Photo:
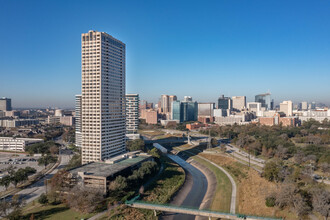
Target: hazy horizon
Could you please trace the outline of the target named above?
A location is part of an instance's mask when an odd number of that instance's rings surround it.
[[[98,1],[98,4],[92,4],[88,1],[60,1],[48,2],[38,0],[34,1],[4,1],[0,10],[0,24],[3,32],[0,36],[0,41],[4,42],[0,55],[1,76],[0,89],[0,97],[11,97],[14,108],[27,107],[54,107],[65,108],[74,107],[74,96],[81,93],[81,34],[93,30],[103,31],[126,43],[126,93],[139,93],[141,100],[157,102],[161,94],[175,94],[180,99],[187,95],[200,102],[215,102],[220,95],[231,96],[247,96],[247,101],[254,101],[254,95],[270,91],[276,104],[286,100],[291,100],[296,103],[303,101],[322,103],[330,105],[330,40],[330,2],[324,1],[245,1],[168,1],[164,2],[152,1]]]

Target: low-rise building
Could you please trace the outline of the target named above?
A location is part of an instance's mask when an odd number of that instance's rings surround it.
[[[298,116],[301,121],[302,122],[307,121],[311,119],[313,119],[317,121],[322,122],[326,119],[330,120],[330,110],[326,109],[321,109],[319,110],[310,110],[301,112]]]
[[[115,157],[105,161],[106,162],[96,162],[88,163],[76,168],[69,170],[71,177],[71,183],[74,185],[81,185],[101,190],[105,194],[107,194],[110,183],[119,175],[124,176],[130,175],[133,170],[139,168],[143,162],[149,161],[153,160],[152,156],[144,153],[134,152],[129,152]]]
[[[282,126],[289,126],[294,127],[298,125],[298,118],[296,117],[285,117],[279,113],[275,113],[274,116],[270,117],[260,117],[258,118],[259,122],[259,124],[269,126],[278,125],[282,124]]]
[[[0,121],[0,127],[12,128],[16,127],[27,126],[39,124],[39,120],[33,119],[3,119],[1,120]]]
[[[189,124],[186,124],[186,128],[189,130],[196,130],[205,126],[204,124],[198,123],[193,123]]]
[[[5,137],[0,137],[0,150],[13,151],[18,151],[23,152],[25,151],[25,147],[32,144],[44,142],[44,140],[43,139],[25,138],[6,137]]]

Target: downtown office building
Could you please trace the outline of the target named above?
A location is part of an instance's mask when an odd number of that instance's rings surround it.
[[[102,161],[125,152],[125,134],[126,132],[125,119],[125,44],[106,33],[95,31],[90,31],[82,34],[82,83],[81,106],[81,132],[82,164],[97,161]]]

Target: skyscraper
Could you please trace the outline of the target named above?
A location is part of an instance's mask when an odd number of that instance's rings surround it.
[[[124,152],[125,150],[125,134],[126,132],[125,119],[125,44],[106,33],[95,31],[91,31],[82,34],[82,127],[82,164],[90,162],[103,160]]]
[[[274,106],[274,102],[271,98],[271,94],[270,93],[266,93],[264,94],[260,94],[255,96],[255,102],[257,102],[261,103],[261,107],[265,108],[267,110],[273,110]]]
[[[169,96],[169,100],[168,107],[169,107],[168,111],[170,114],[171,116],[172,108],[172,102],[177,100],[177,96],[173,95],[171,95]],[[170,118],[171,120],[171,117]]]
[[[8,98],[2,97],[4,98],[0,98],[0,110],[3,111],[11,111],[11,109],[12,111],[11,100],[12,99]]]
[[[169,96],[167,95],[161,95],[161,112],[166,114],[167,112],[168,114],[169,106]]]
[[[139,95],[137,94],[126,94],[126,130],[127,134],[137,134],[139,123]]]
[[[231,110],[232,108],[232,102],[231,98],[227,97],[224,97],[224,95],[221,95],[218,99],[218,109],[227,109]]]
[[[80,95],[76,95],[75,104],[75,144],[77,147],[81,147],[82,145],[82,132],[81,134],[82,128],[82,120],[81,116],[82,104],[82,96]]]
[[[167,120],[168,119],[171,119],[172,115],[171,117],[172,113],[171,115],[172,109],[172,103],[177,100],[177,96],[173,95],[161,95],[161,112],[166,115]]]

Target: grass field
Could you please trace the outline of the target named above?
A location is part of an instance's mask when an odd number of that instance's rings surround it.
[[[198,157],[194,156],[192,158],[199,163],[205,166],[214,173],[215,176],[217,181],[217,185],[216,190],[210,209],[216,211],[230,212],[230,207],[232,190],[232,186],[230,181],[226,174],[216,167],[208,162]]]
[[[39,203],[35,201],[28,204],[23,210],[23,215],[21,219],[23,220],[27,220],[31,219],[31,215],[33,215],[35,220],[36,219],[55,220],[64,220],[87,219],[92,216],[94,215],[94,213],[90,214],[82,214],[73,210],[69,208],[65,205],[64,204],[54,205],[44,205],[44,206]]]

